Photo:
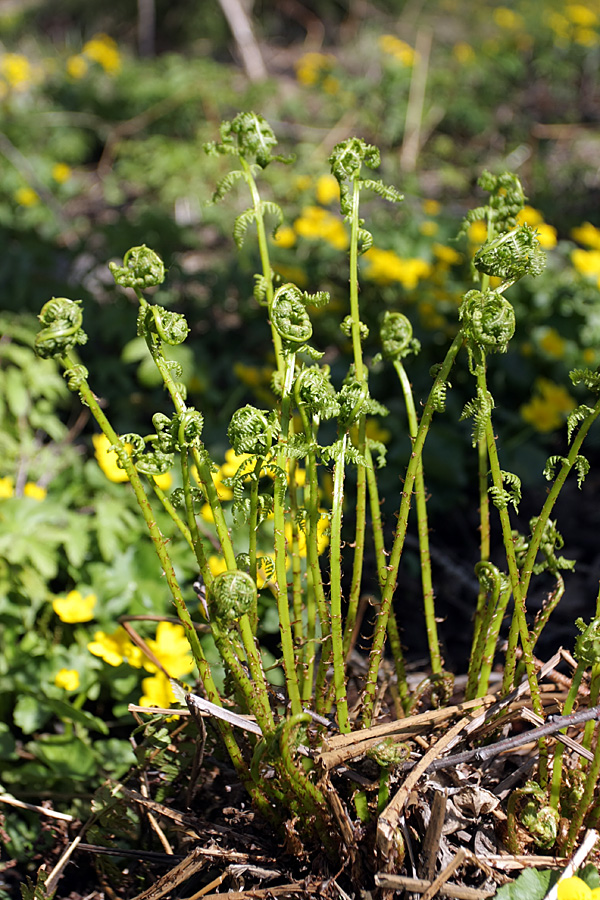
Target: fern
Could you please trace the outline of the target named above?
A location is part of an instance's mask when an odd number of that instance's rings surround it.
[[[558,455],[553,455],[548,458],[546,465],[543,471],[543,474],[546,479],[550,481],[555,477],[556,470],[559,465],[561,466],[569,463],[568,458]]]
[[[504,483],[509,489],[493,486],[488,489],[495,506],[499,509],[505,509],[510,502],[517,512],[521,497],[521,481],[519,477],[513,473],[502,470],[501,475]]]
[[[571,443],[573,432],[579,422],[583,422],[589,415],[593,414],[594,410],[588,406],[582,404],[570,413],[567,420],[568,439],[568,443]]]
[[[571,380],[574,385],[582,383],[591,391],[595,393],[600,393],[600,371],[593,372],[592,370],[585,368],[587,369],[578,369],[572,370],[569,374]]]
[[[246,232],[251,223],[256,220],[256,211],[250,207],[242,213],[235,219],[233,231],[233,238],[238,248],[242,248]]]

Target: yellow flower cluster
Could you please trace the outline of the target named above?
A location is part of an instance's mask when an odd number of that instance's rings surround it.
[[[474,62],[476,58],[476,54],[474,48],[469,44],[465,42],[459,42],[454,45],[452,50],[454,58],[462,65],[466,66]]]
[[[529,403],[523,405],[520,411],[524,420],[530,424],[537,430],[543,433],[547,433],[556,430],[564,421],[566,416],[575,408],[576,404],[573,398],[563,386],[559,385],[548,379],[541,377],[535,380],[534,386],[535,392]]]
[[[294,223],[294,230],[302,237],[313,240],[324,240],[338,250],[346,250],[349,244],[349,239],[347,231],[342,221],[332,213],[321,207],[313,206],[303,208],[301,216]]]
[[[51,173],[53,179],[56,183],[61,184],[65,183],[71,176],[72,172],[71,167],[64,163],[56,163],[53,167]]]
[[[95,35],[88,41],[84,45],[81,53],[69,57],[66,64],[67,73],[73,80],[78,80],[84,77],[88,70],[90,62],[94,62],[100,65],[108,75],[115,75],[121,70],[121,59],[117,44],[111,37],[104,33],[100,33]]]
[[[335,65],[336,61],[335,57],[329,54],[324,54],[316,52],[310,52],[303,55],[296,63],[296,74],[298,82],[306,87],[320,85],[326,93],[334,94],[339,91],[340,84],[338,79],[331,75],[332,70]]]
[[[385,34],[380,37],[378,42],[381,50],[403,66],[408,67],[413,66],[417,58],[415,50],[407,43],[393,35],[389,34]]]
[[[573,228],[571,232],[571,235],[576,242],[596,250],[600,250],[600,230],[587,221],[580,226]]]
[[[412,290],[417,286],[419,281],[428,278],[432,272],[432,266],[426,261],[419,258],[401,258],[393,251],[372,247],[364,254],[363,258],[367,264],[365,271],[365,277],[379,284],[386,285],[396,282],[402,284],[405,289]]]
[[[550,249],[556,246],[557,240],[557,233],[554,227],[545,223],[542,214],[537,210],[530,206],[526,205],[517,215],[517,224],[520,225],[526,224],[535,229],[539,243],[545,249]]]
[[[94,636],[94,640],[87,645],[90,652],[101,658],[108,664],[115,667],[125,662],[136,668],[143,668],[153,675],[142,680],[143,695],[140,700],[140,706],[151,706],[168,707],[175,699],[168,679],[158,667],[144,656],[139,648],[132,643],[124,629],[120,627],[111,635],[98,630]],[[168,622],[159,622],[155,639],[146,639],[146,644],[167,671],[171,677],[178,678],[191,672],[194,667],[194,663],[183,626]]]
[[[587,221],[580,226],[573,228],[571,232],[572,237],[579,243],[590,248],[588,251],[581,248],[575,248],[571,254],[571,261],[576,271],[588,278],[595,279],[598,287],[600,288],[600,230]]]
[[[538,342],[540,347],[547,355],[557,359],[563,358],[565,353],[566,342],[561,336],[555,328],[547,328]]]
[[[33,482],[27,481],[23,488],[23,496],[39,501],[44,500],[47,495],[46,489]],[[7,499],[15,496],[14,483],[13,479],[9,476],[0,478],[0,499]]]
[[[0,59],[0,72],[6,84],[11,88],[17,91],[23,91],[31,84],[33,77],[33,70],[30,61],[23,54],[9,53],[5,53]]]
[[[25,207],[32,207],[36,205],[40,202],[39,196],[35,190],[28,186],[22,186],[15,191],[14,198],[18,205]]]
[[[563,46],[571,43],[575,43],[585,47],[592,47],[597,45],[599,41],[598,27],[600,23],[597,9],[592,8],[592,3],[569,3],[564,5],[562,12],[548,9],[545,15],[545,21],[554,33],[557,44]]]
[[[54,679],[54,685],[67,691],[75,691],[80,685],[80,678],[77,670],[61,668],[57,673]]]
[[[53,610],[62,622],[72,624],[87,622],[94,618],[94,609],[97,602],[97,598],[95,594],[91,593],[83,597],[79,590],[72,590],[64,597],[55,597],[52,603]]]
[[[516,31],[524,29],[525,25],[523,17],[518,13],[504,6],[494,8],[493,15],[494,20],[499,27],[509,30],[513,30]]]

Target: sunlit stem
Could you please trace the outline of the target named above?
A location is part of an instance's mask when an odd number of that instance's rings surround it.
[[[431,392],[425,405],[411,454],[405,477],[395,536],[389,560],[389,569],[382,597],[380,610],[375,629],[363,699],[363,708],[362,727],[369,727],[372,721],[377,689],[377,677],[382,658],[388,619],[396,586],[399,566],[404,546],[413,489],[417,472],[420,465],[423,447],[433,416],[435,408],[434,400],[438,390],[447,380],[451,368],[464,339],[463,330],[460,329],[453,341],[438,372]]]
[[[550,795],[550,806],[558,810],[559,808],[560,792],[562,780],[562,760],[564,752],[564,744],[558,739],[555,744],[552,768],[552,775]],[[586,666],[584,663],[579,662],[573,675],[570,688],[562,710],[561,715],[565,716],[571,713],[577,700],[579,689]],[[561,729],[561,733],[565,733],[567,729]]]
[[[348,436],[346,431],[341,439],[334,467],[330,550],[331,604],[331,632],[333,656],[334,682],[339,729],[341,733],[348,733],[350,729],[347,705],[343,643],[341,598],[342,591],[341,580],[341,536],[344,476],[345,470],[345,453]]]
[[[426,493],[422,461],[417,470],[415,478],[415,502],[417,514],[421,575],[425,621],[432,673],[440,674],[443,669],[436,621],[433,583],[432,579],[428,520],[426,504]],[[401,384],[406,406],[409,434],[413,441],[417,436],[418,424],[411,385],[402,362],[398,359],[393,362]]]

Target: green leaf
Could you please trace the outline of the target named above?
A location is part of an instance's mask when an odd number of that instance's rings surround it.
[[[3,722],[0,722],[0,759],[9,760],[17,759],[16,748],[16,742],[7,724]]]
[[[50,717],[50,712],[47,707],[38,701],[34,696],[22,695],[17,700],[13,713],[13,718],[16,725],[26,734],[32,734],[46,723]]]
[[[90,730],[97,731],[103,734],[108,734],[109,729],[104,721],[89,713],[84,710],[78,709],[66,701],[56,698],[45,698],[45,704],[50,711],[59,718],[64,721],[71,721],[82,725]]]
[[[503,886],[495,895],[495,900],[543,900],[549,889],[558,879],[560,873],[549,870],[525,869],[515,881]]]
[[[84,741],[77,737],[68,735],[46,735],[28,743],[25,748],[47,766],[55,774],[66,778],[83,780],[88,778],[96,772],[97,764],[93,751]]]

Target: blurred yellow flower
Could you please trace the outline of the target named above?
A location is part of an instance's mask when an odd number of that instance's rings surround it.
[[[431,265],[424,260],[417,258],[401,258],[393,251],[371,247],[364,255],[365,262],[368,264],[365,270],[365,277],[380,284],[390,284],[394,282],[399,282],[408,290],[414,289],[420,280],[429,277],[432,271]]]
[[[88,61],[80,54],[69,56],[66,62],[66,69],[68,76],[75,80],[78,80],[84,77],[88,70],[89,66]]]
[[[32,187],[19,187],[15,192],[14,197],[18,204],[25,207],[31,207],[37,205],[40,199],[36,191]]]
[[[438,223],[432,220],[425,220],[419,225],[419,229],[420,233],[427,237],[431,237],[436,234],[439,229]]]
[[[27,482],[23,489],[23,495],[30,498],[41,502],[47,495],[46,489],[33,482]]]
[[[518,30],[524,28],[525,23],[521,15],[506,7],[501,6],[494,8],[493,15],[494,20],[499,27],[511,30]]]
[[[305,86],[313,86],[317,84],[323,76],[328,74],[335,62],[335,57],[315,52],[310,52],[303,55],[296,63],[296,74],[298,82]]]
[[[573,33],[573,39],[575,43],[585,47],[592,47],[599,43],[600,38],[597,32],[591,28],[576,27]]]
[[[51,172],[52,177],[57,183],[61,184],[67,181],[71,176],[72,172],[71,167],[64,163],[59,162],[54,165]]]
[[[600,230],[587,221],[580,226],[574,227],[571,232],[571,235],[575,241],[596,250],[600,250]]]
[[[80,679],[78,670],[62,668],[57,673],[54,679],[54,685],[68,691],[76,690],[80,685]]]
[[[457,265],[462,262],[463,258],[462,254],[457,251],[453,248],[439,243],[434,243],[432,249],[435,255],[440,261],[449,265]]]
[[[322,88],[324,92],[330,95],[334,95],[338,93],[341,85],[339,79],[331,75],[324,76],[322,83]]]
[[[0,499],[6,499],[12,497],[14,494],[14,484],[13,480],[9,475],[4,477],[0,478]]]
[[[575,269],[584,276],[594,278],[600,289],[600,250],[591,250],[587,251],[580,248],[575,248],[571,254],[571,261]]]
[[[169,490],[173,483],[173,478],[170,472],[166,472],[161,474],[152,476],[155,483],[163,492]]]
[[[291,282],[302,289],[308,285],[308,278],[304,270],[298,266],[286,265],[279,263],[275,263],[273,266],[274,271],[286,282]]]
[[[517,223],[519,225],[527,224],[533,228],[537,226],[543,222],[543,215],[538,210],[526,204],[519,212],[516,217]]]
[[[53,609],[56,614],[62,622],[70,624],[79,623],[90,621],[94,618],[93,610],[97,602],[97,598],[95,594],[89,594],[83,597],[79,590],[72,590],[64,597],[55,597],[52,603]]]
[[[367,438],[386,444],[391,440],[391,432],[382,426],[376,418],[368,417],[366,420],[366,434]]]
[[[558,359],[563,357],[565,352],[566,342],[561,336],[555,328],[548,328],[542,337],[539,341],[540,346],[548,355]]]
[[[523,419],[539,431],[545,433],[555,430],[563,423],[567,415],[575,408],[576,402],[564,387],[555,383],[548,379],[541,377],[536,379],[534,386],[535,393],[530,401],[522,406],[520,411]]]
[[[453,55],[458,62],[462,65],[466,65],[472,63],[476,58],[476,54],[474,48],[469,44],[465,42],[458,42],[453,47]]]
[[[380,37],[378,42],[380,49],[385,53],[393,57],[395,61],[406,67],[412,66],[417,59],[417,55],[414,49],[407,43],[393,35],[387,34]]]
[[[162,671],[158,670],[154,676],[142,679],[142,685],[143,693],[138,704],[143,707],[148,707],[169,708],[177,699],[174,694],[169,680]]]
[[[317,522],[317,549],[319,556],[325,551],[329,544],[329,515],[321,509],[319,518]],[[307,554],[307,548],[306,533],[302,528],[298,528],[297,539],[297,552],[298,556],[304,558]],[[289,555],[292,545],[293,534],[294,534],[292,522],[288,520],[285,524],[284,530],[286,541],[288,547],[287,568],[291,568],[291,556]]]
[[[28,59],[24,55],[13,53],[5,53],[0,60],[0,72],[11,87],[17,90],[24,90],[32,80],[32,68]]]
[[[109,480],[116,483],[124,482],[129,480],[126,471],[118,466],[118,455],[115,450],[111,449],[111,443],[108,437],[104,433],[92,435],[92,440],[95,450],[95,456],[101,469]],[[131,448],[130,445],[125,445],[128,452]]]
[[[517,215],[516,219],[518,225],[526,224],[535,229],[539,243],[545,249],[550,249],[556,245],[557,241],[557,232],[554,227],[544,222],[542,214],[537,210],[530,206],[526,205]]]
[[[163,621],[158,624],[155,639],[149,639],[145,642],[172,677],[179,677],[190,672],[195,667],[189,643],[185,635],[185,631],[182,625]],[[146,661],[143,666],[147,671],[154,672],[158,671],[157,667],[150,661]]]
[[[121,59],[116,42],[108,35],[102,33],[96,35],[90,40],[84,44],[82,52],[86,57],[100,64],[107,74],[115,74],[121,69]]]
[[[570,21],[577,25],[583,26],[588,28],[594,26],[598,21],[598,16],[595,11],[582,4],[567,4],[564,8],[565,14]]]
[[[487,224],[481,220],[470,223],[467,232],[468,240],[475,245],[483,244],[487,239]]]
[[[289,226],[282,226],[277,231],[273,239],[276,245],[286,249],[292,247],[296,241],[296,235],[293,229]]]
[[[337,180],[333,175],[326,174],[319,177],[316,184],[316,196],[317,200],[321,205],[326,206],[334,202],[338,202],[340,197],[339,184]]]
[[[438,201],[434,199],[429,198],[424,200],[423,199],[422,208],[424,213],[428,216],[435,216],[439,214],[441,210],[441,205]]]
[[[349,242],[348,234],[342,220],[337,217],[329,211],[320,207],[310,206],[304,208],[301,215],[294,223],[294,228],[297,234],[305,238],[314,240],[323,239],[339,250],[347,249]]]
[[[557,242],[557,233],[556,228],[546,223],[542,223],[536,226],[536,230],[537,238],[541,247],[545,249],[550,249],[556,246]]]
[[[115,667],[125,662],[136,668],[141,668],[144,662],[144,658],[140,649],[132,643],[124,628],[120,627],[110,635],[102,631],[95,632],[93,641],[87,644],[88,651],[101,658],[108,664]]]
[[[227,565],[224,558],[215,555],[211,555],[208,559],[208,566],[213,576],[216,576],[221,573],[227,571]]]

